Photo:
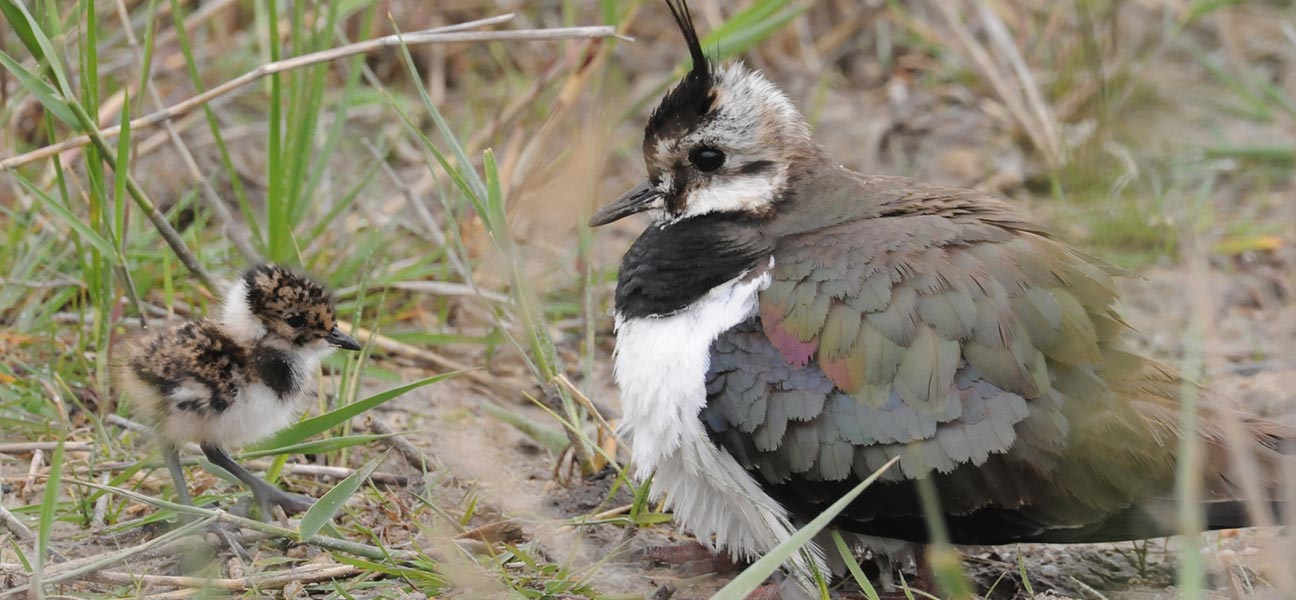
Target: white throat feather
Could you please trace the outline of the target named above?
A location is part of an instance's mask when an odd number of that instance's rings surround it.
[[[667,316],[625,319],[618,313],[615,376],[620,389],[624,416],[620,432],[630,443],[636,478],[642,480],[654,473],[650,495],[654,500],[663,497],[679,523],[693,532],[700,542],[738,559],[753,559],[766,553],[794,533],[786,510],[764,492],[750,474],[727,452],[710,441],[699,416],[707,400],[705,378],[709,368],[711,345],[721,333],[752,317],[758,310],[758,293],[770,284],[770,274],[763,269],[758,276],[746,273],[716,287],[685,309]],[[793,559],[793,573],[801,580],[809,575],[809,560],[824,566],[822,553],[815,547]]]

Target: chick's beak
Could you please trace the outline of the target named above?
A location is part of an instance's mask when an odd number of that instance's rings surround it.
[[[325,341],[331,345],[344,350],[355,351],[361,350],[362,346],[353,338],[339,329],[335,326],[325,337]]]
[[[652,208],[654,202],[661,197],[662,193],[655,188],[650,180],[646,179],[610,203],[605,205],[593,214],[589,222],[589,227],[597,227],[611,223],[626,217]]]

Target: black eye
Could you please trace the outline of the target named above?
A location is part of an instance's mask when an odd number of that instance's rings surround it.
[[[724,163],[726,158],[723,152],[717,149],[706,146],[699,146],[694,148],[690,151],[689,158],[690,162],[698,169],[705,172],[710,172],[720,168]]]
[[[296,314],[286,319],[287,324],[294,328],[300,328],[304,326],[306,322],[305,316],[301,314]]]

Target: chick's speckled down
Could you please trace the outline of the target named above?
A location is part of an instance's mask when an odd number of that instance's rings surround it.
[[[229,409],[247,383],[246,376],[250,359],[249,351],[230,337],[214,322],[204,320],[185,323],[150,334],[135,342],[130,349],[122,378],[127,392],[143,412],[156,423],[177,412],[185,412],[200,416],[223,412]]]

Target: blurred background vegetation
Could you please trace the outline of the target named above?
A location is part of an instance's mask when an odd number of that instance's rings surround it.
[[[619,413],[610,380],[610,299],[619,258],[642,222],[594,235],[583,225],[590,210],[642,178],[641,135],[645,115],[683,68],[686,53],[665,7],[654,1],[320,0],[0,0],[7,26],[0,28],[0,466],[8,538],[0,542],[0,581],[23,586],[45,569],[66,575],[50,592],[120,596],[198,593],[202,584],[134,578],[140,573],[204,573],[234,590],[283,589],[283,573],[314,573],[290,592],[342,598],[460,593],[468,597],[642,597],[676,575],[652,568],[630,550],[671,536],[667,522],[609,459],[618,451],[604,425]],[[1290,0],[693,0],[706,48],[763,69],[807,114],[821,142],[847,167],[987,190],[1018,201],[1069,241],[1147,276],[1126,292],[1145,346],[1232,390],[1257,411],[1283,419],[1292,410],[1296,220],[1296,5]],[[224,281],[259,259],[295,264],[339,290],[341,313],[368,344],[364,358],[333,357],[317,412],[331,415],[380,389],[454,370],[462,375],[393,399],[369,419],[339,419],[323,440],[289,439],[262,466],[317,494],[377,456],[382,465],[321,534],[383,550],[367,557],[263,529],[254,561],[181,560],[153,546],[174,510],[147,498],[170,498],[169,482],[110,384],[115,345],[148,325],[209,314]],[[1003,552],[980,571],[1015,581],[999,592],[1140,584],[1160,590],[1173,578],[1149,568],[1147,545],[1115,550],[1119,566],[1064,565],[1062,575]],[[453,25],[513,13],[474,32],[607,25],[623,37],[396,45],[300,67],[283,61],[395,33]],[[1249,595],[1266,588],[1259,542],[1225,540],[1207,557],[1215,587]],[[209,475],[200,492],[219,499],[237,491]],[[95,575],[59,565],[78,558],[104,563]],[[685,598],[703,595],[707,584],[685,579]],[[162,119],[130,122],[178,105]]]

